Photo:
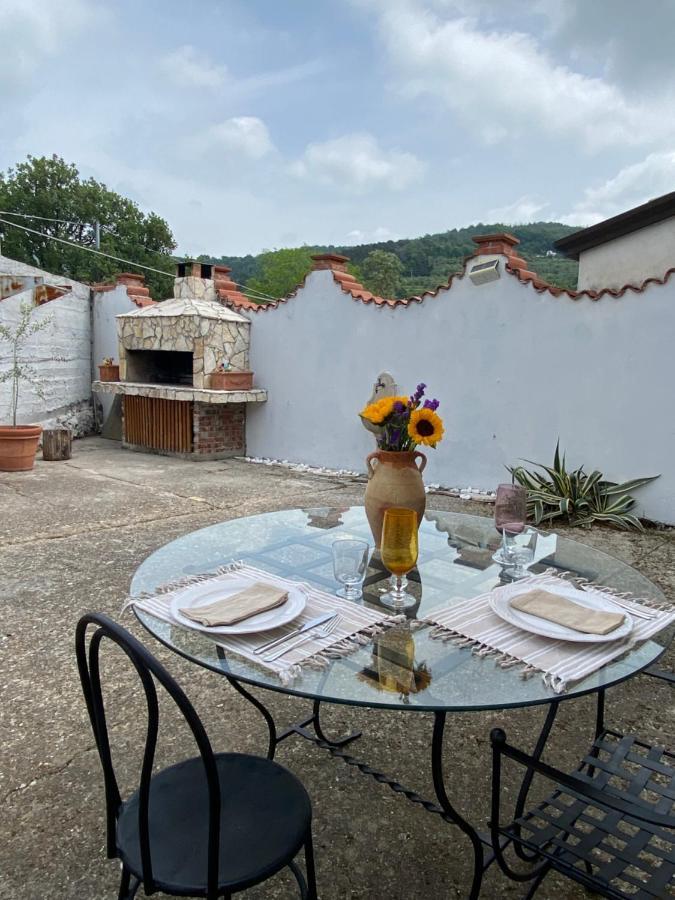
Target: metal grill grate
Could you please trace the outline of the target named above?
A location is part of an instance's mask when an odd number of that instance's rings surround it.
[[[124,436],[127,443],[152,449],[165,451],[189,453],[193,451],[193,402],[162,399],[127,394],[124,398]]]

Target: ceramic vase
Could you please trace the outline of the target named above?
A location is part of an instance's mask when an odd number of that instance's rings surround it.
[[[365,509],[376,547],[380,549],[384,511],[391,507],[401,507],[415,510],[418,515],[418,522],[421,522],[426,506],[426,496],[422,476],[427,460],[425,455],[419,451],[394,451],[376,450],[366,458],[368,473],[368,482],[365,495]]]

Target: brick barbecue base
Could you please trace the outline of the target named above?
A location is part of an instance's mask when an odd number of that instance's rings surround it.
[[[164,400],[135,396],[123,398],[123,446],[128,449],[203,461],[245,455],[246,403],[231,403],[221,404]]]
[[[195,456],[202,457],[215,458],[245,454],[245,437],[246,409],[245,404],[233,404],[219,405],[194,402],[194,437],[193,452]]]

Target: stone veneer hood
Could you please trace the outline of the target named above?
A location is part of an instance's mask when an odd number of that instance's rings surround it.
[[[179,316],[198,316],[204,318],[247,323],[248,319],[216,301],[194,298],[173,298],[143,308],[119,315],[117,319],[149,318]]]
[[[223,359],[227,359],[233,371],[245,371],[249,366],[250,321],[246,318],[215,300],[181,296],[117,316],[120,369],[121,381],[135,380],[129,352],[136,351],[168,351],[191,352],[193,356],[193,384],[195,388],[208,388],[208,376]],[[194,282],[205,282],[191,277],[175,280],[182,283],[176,287],[194,289]]]

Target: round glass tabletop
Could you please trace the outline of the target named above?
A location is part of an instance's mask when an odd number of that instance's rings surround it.
[[[670,628],[556,696],[538,674],[525,679],[516,669],[504,669],[488,658],[480,658],[466,650],[430,637],[430,628],[411,629],[409,625],[396,626],[350,655],[332,661],[326,670],[305,669],[290,685],[282,685],[276,674],[235,654],[219,652],[215,642],[200,632],[171,624],[134,607],[138,619],[156,638],[180,654],[205,667],[250,684],[295,695],[346,704],[426,711],[459,711],[516,707],[575,697],[624,680],[654,662],[660,656],[673,634]],[[157,587],[193,574],[210,572],[234,560],[241,560],[266,572],[309,583],[332,593],[338,587],[332,572],[332,542],[339,537],[357,537],[373,543],[363,507],[294,509],[237,519],[187,534],[156,551],[136,570],[131,587],[132,595],[154,591]],[[501,567],[491,559],[501,540],[491,518],[428,510],[420,529],[418,566],[409,576],[408,590],[418,602],[405,612],[410,619],[422,617],[435,607],[476,596],[500,585]],[[619,560],[582,543],[550,535],[538,542],[538,561],[530,568],[534,573],[549,568],[570,571],[596,583],[658,601],[666,600],[660,590],[639,572]],[[382,610],[379,598],[389,586],[389,575],[377,555],[372,550],[361,603]]]

